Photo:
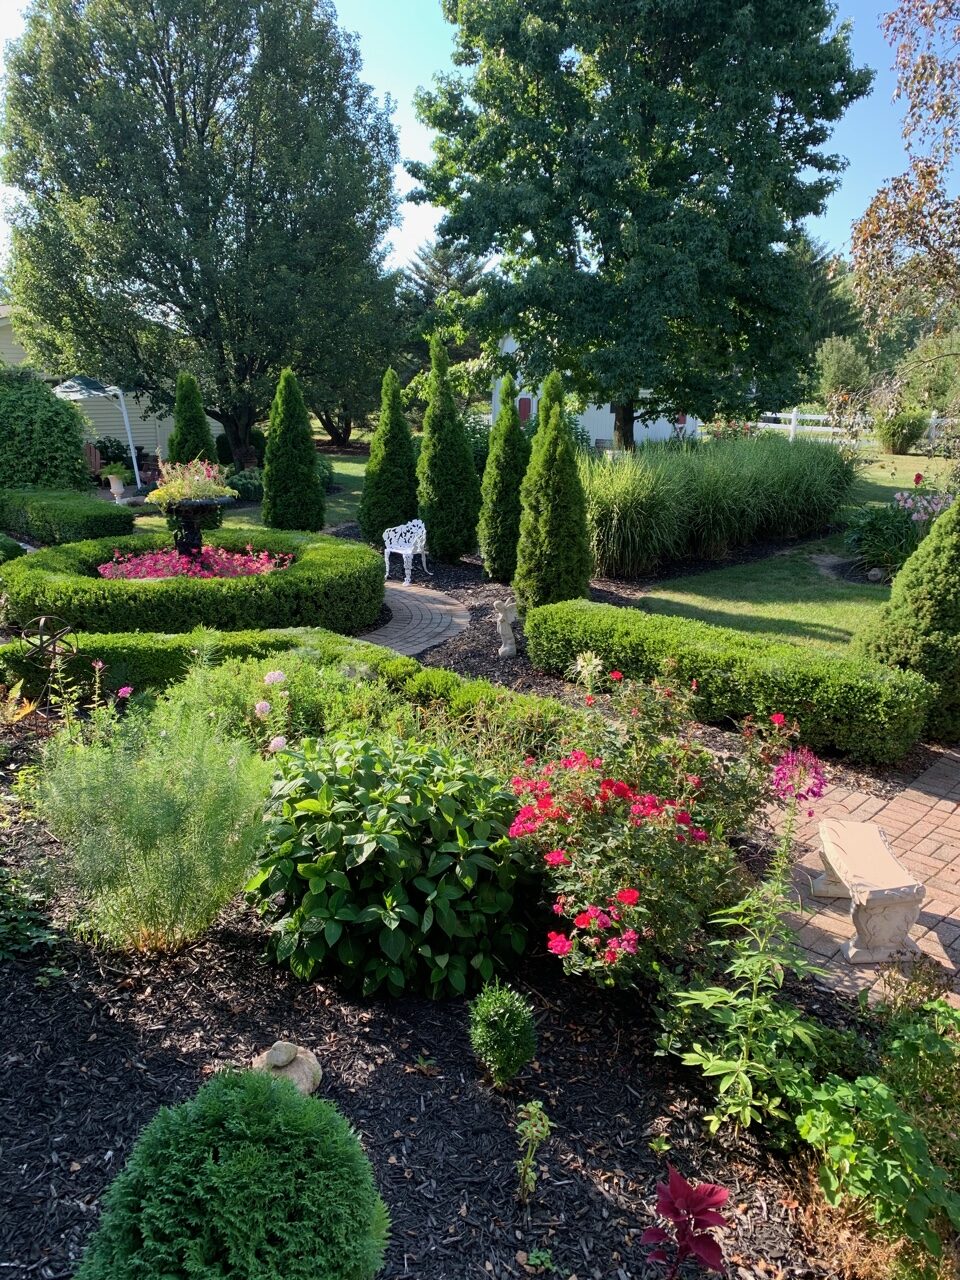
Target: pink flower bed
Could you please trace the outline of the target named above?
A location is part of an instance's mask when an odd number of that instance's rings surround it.
[[[203,546],[197,555],[183,555],[171,547],[147,553],[123,555],[117,549],[112,560],[98,567],[99,576],[110,579],[159,579],[183,576],[197,578],[231,578],[260,575],[286,568],[294,558],[290,555],[272,555],[266,551],[255,553],[249,544],[244,552],[232,552],[216,546]]]

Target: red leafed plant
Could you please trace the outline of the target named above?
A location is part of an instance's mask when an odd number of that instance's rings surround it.
[[[663,1246],[672,1244],[675,1250],[672,1268],[667,1280],[674,1278],[684,1260],[692,1257],[709,1270],[722,1270],[724,1253],[712,1232],[715,1228],[728,1226],[727,1221],[718,1210],[728,1201],[729,1191],[712,1183],[692,1184],[668,1164],[668,1183],[657,1185],[657,1215],[671,1224],[669,1228],[653,1227],[646,1229],[641,1238],[642,1243],[657,1246],[648,1256],[648,1261],[669,1264],[670,1260]]]

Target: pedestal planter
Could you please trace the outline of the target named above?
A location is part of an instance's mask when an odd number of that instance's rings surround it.
[[[235,501],[232,497],[218,497],[214,498],[185,499],[166,505],[165,513],[175,521],[174,540],[177,551],[183,555],[198,554],[202,545],[202,522],[205,517],[211,515],[219,508],[230,505]]]

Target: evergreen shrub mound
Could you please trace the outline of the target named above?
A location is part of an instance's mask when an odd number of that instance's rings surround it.
[[[755,438],[694,443],[681,447],[657,443],[642,445],[633,453],[611,458],[579,454],[579,472],[586,496],[589,533],[595,573],[601,576],[636,578],[666,564],[690,559],[719,560],[740,548],[762,540],[813,535],[831,526],[847,499],[854,479],[854,466],[832,443],[802,440],[791,442],[770,433]]]
[[[20,546],[18,542],[4,534],[0,534],[0,563],[4,563],[25,554],[24,548]]]
[[[237,552],[251,549],[295,556],[288,568],[241,578],[102,579],[96,569],[115,554],[142,553],[169,546],[169,537],[157,534],[79,542],[40,551],[3,566],[2,578],[12,618],[21,624],[44,613],[64,618],[76,631],[105,632],[143,630],[172,632],[189,631],[200,624],[228,631],[262,627],[319,626],[348,634],[375,622],[383,600],[383,561],[370,548],[329,537],[242,530],[222,530],[206,539],[208,543]]]
[[[168,441],[167,450],[167,460],[176,463],[188,463],[196,459],[211,462],[216,461],[216,452],[211,431],[204,409],[199,384],[194,376],[187,372],[181,372],[177,377],[173,417],[174,427]]]
[[[909,454],[922,439],[930,424],[930,414],[919,408],[903,410],[889,417],[881,413],[874,416],[874,432],[885,453],[896,455]]]
[[[131,534],[134,529],[134,512],[129,508],[73,491],[55,491],[39,489],[0,489],[0,528],[13,535],[41,545],[53,545],[100,537],[117,537]]]
[[[380,418],[371,442],[369,459],[364,476],[364,485],[358,512],[358,521],[364,537],[369,543],[381,543],[383,530],[405,524],[417,517],[417,494],[416,462],[411,434],[402,410],[399,379],[392,368],[386,371],[383,380]]]
[[[953,743],[960,741],[960,503],[956,503],[936,519],[928,534],[895,577],[890,598],[868,631],[856,639],[859,652],[892,668],[924,677],[936,691],[929,713],[929,731],[937,739]]]
[[[572,438],[564,423],[560,406],[554,406],[548,420],[541,423],[534,438],[530,460],[520,491],[521,508],[520,531],[513,585],[518,606],[522,612],[541,605],[586,596],[589,590],[591,559],[587,530],[584,491],[578,474],[576,456]]]
[[[246,1280],[371,1280],[381,1268],[389,1223],[387,1210],[377,1191],[371,1166],[353,1129],[330,1101],[303,1096],[289,1083],[255,1072],[217,1074],[189,1101],[160,1110],[142,1132],[126,1164],[105,1197],[101,1219],[75,1280],[182,1280],[221,1277]]]
[[[265,525],[277,529],[317,531],[323,528],[325,517],[324,484],[317,465],[317,451],[313,440],[308,413],[298,382],[292,370],[286,368],[281,375],[270,413],[264,464],[262,518]]]
[[[522,431],[516,404],[516,389],[513,379],[509,376],[504,379],[501,389],[501,407],[490,435],[489,453],[481,485],[482,505],[478,528],[478,537],[486,575],[494,581],[510,584],[515,576],[521,513],[520,490],[530,457],[530,447]]]
[[[535,1056],[537,1043],[533,1011],[528,1001],[516,991],[498,981],[485,985],[470,1008],[469,1033],[472,1047],[478,1059],[488,1072],[496,1087],[501,1088],[516,1076]]]
[[[799,723],[801,739],[810,749],[836,752],[857,760],[876,763],[896,763],[921,736],[935,691],[918,672],[895,670],[851,656],[824,654],[789,643],[778,644],[694,620],[646,614],[638,610],[575,600],[530,611],[524,623],[530,659],[538,669],[562,676],[581,652],[592,651],[609,667],[615,667],[629,677],[645,680],[662,677],[677,685],[698,681],[695,715],[705,723],[724,724],[753,716],[761,721],[778,712]]]
[[[83,490],[89,485],[90,473],[83,455],[84,426],[86,421],[74,403],[59,399],[41,378],[31,370],[20,368],[0,368],[0,488],[34,486],[52,489]]]
[[[431,370],[428,386],[428,405],[424,419],[421,446],[417,466],[419,515],[426,525],[429,551],[439,560],[454,563],[476,547],[476,528],[480,507],[480,485],[470,444],[457,410],[449,378],[449,360],[441,339],[435,335],[431,342]]]

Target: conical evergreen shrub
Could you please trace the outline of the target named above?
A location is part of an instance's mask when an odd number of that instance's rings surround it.
[[[440,560],[452,563],[476,547],[476,528],[480,505],[480,486],[470,445],[461,418],[457,411],[449,378],[449,361],[441,339],[435,335],[431,342],[431,372],[428,385],[428,406],[424,419],[422,444],[417,468],[419,515],[426,525],[429,551]]]
[[[404,524],[418,516],[416,463],[410,431],[402,410],[399,377],[390,367],[383,377],[381,411],[379,421],[371,442],[369,462],[366,469],[358,519],[364,539],[375,544],[381,540],[384,529]]]
[[[501,385],[501,407],[491,433],[488,458],[481,485],[482,504],[478,528],[478,538],[486,574],[491,580],[507,584],[512,582],[516,569],[521,510],[520,489],[529,459],[530,447],[522,431],[516,404],[516,390],[513,378],[508,375]]]
[[[551,371],[543,382],[537,407],[535,429],[548,422],[555,408],[560,407],[562,419],[565,397],[563,379],[559,372]]]
[[[928,679],[938,690],[928,718],[928,730],[935,739],[954,743],[960,741],[960,501],[937,518],[927,536],[906,562],[893,582],[890,600],[870,626],[869,632],[858,637],[857,648],[864,654],[891,666],[913,670]]]
[[[264,464],[262,518],[265,525],[275,528],[314,531],[322,529],[325,515],[324,493],[316,461],[316,451],[311,432],[308,413],[296,377],[289,367],[282,372],[270,413]]]
[[[540,605],[588,596],[591,561],[586,518],[586,503],[578,472],[572,439],[563,422],[561,406],[555,404],[548,420],[539,425],[534,439],[531,457],[521,488],[521,517],[516,573],[513,584],[518,607],[522,613]]]
[[[180,372],[177,377],[173,417],[174,427],[167,444],[167,456],[169,461],[176,463],[187,463],[197,459],[212,462],[217,461],[217,454],[209,424],[205,414],[199,384],[195,376],[187,372]]]

